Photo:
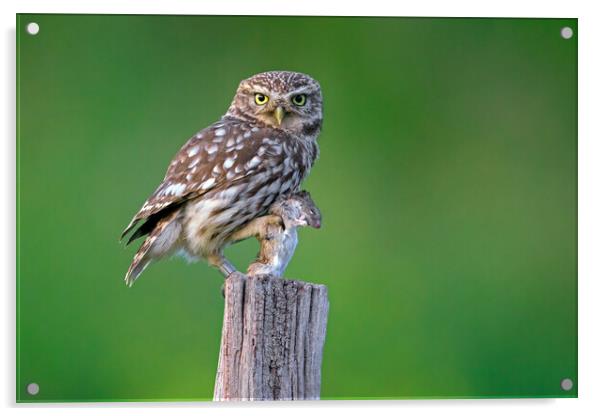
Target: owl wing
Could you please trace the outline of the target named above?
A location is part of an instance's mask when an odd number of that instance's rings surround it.
[[[166,212],[170,212],[187,200],[201,196],[210,190],[227,187],[250,175],[270,169],[277,170],[285,163],[286,155],[283,149],[290,138],[282,132],[272,129],[261,128],[245,124],[235,119],[224,119],[194,135],[179,151],[171,162],[162,182],[148,199],[123,232],[121,238],[127,234],[142,220],[149,220],[149,226],[143,225],[134,233],[128,242],[152,231],[153,226]]]

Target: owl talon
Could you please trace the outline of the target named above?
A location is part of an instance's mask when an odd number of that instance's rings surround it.
[[[284,223],[282,218],[278,215],[270,215],[266,217],[267,224],[272,225],[280,226],[282,228],[284,227]]]

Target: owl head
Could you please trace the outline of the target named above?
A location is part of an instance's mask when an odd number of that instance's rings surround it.
[[[301,73],[285,71],[271,71],[258,74],[241,81],[227,115],[260,122],[273,128],[285,130],[294,133],[304,135],[314,135],[321,128],[322,118],[322,95],[319,83],[309,76]]]

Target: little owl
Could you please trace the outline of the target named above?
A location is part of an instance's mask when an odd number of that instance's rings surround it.
[[[135,255],[125,277],[126,284],[131,285],[152,261],[178,252],[191,259],[203,258],[226,276],[236,270],[223,256],[224,247],[233,241],[232,236],[254,219],[267,213],[271,205],[279,198],[299,191],[300,185],[309,172],[319,154],[317,140],[322,124],[322,97],[319,83],[305,74],[283,71],[274,71],[255,75],[241,82],[228,110],[221,120],[200,131],[183,146],[171,162],[162,182],[134,217],[123,233],[122,238],[137,225],[141,224],[129,239],[128,243],[140,237],[147,236]]]

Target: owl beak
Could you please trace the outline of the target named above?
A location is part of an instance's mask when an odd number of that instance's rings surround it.
[[[278,126],[280,126],[285,115],[285,113],[284,109],[280,106],[278,106],[274,112],[274,116],[277,122]]]

